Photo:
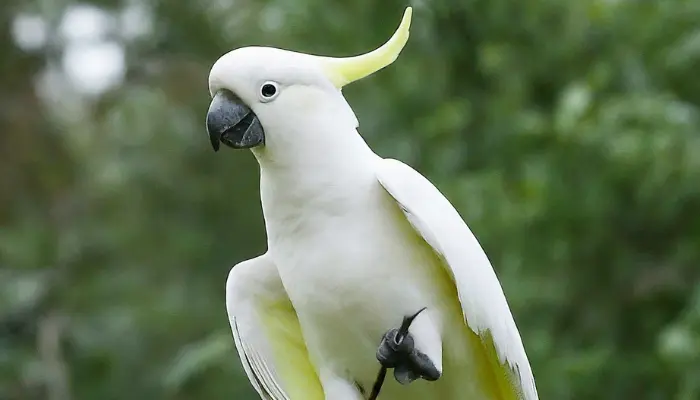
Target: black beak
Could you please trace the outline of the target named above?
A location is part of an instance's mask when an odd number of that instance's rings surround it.
[[[230,147],[238,149],[251,148],[259,145],[264,144],[265,139],[263,127],[254,112],[237,97],[232,92],[225,90],[218,91],[212,101],[208,110],[206,124],[209,137],[214,151],[219,151],[220,143],[222,142]]]

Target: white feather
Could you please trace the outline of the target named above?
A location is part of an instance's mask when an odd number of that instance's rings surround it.
[[[455,282],[467,324],[477,335],[489,331],[492,336],[500,361],[508,364],[518,372],[522,392],[525,400],[534,400],[538,398],[533,375],[516,325],[497,277],[486,255],[476,238],[453,206],[438,190],[433,184],[420,174],[402,162],[391,159],[381,159],[377,164],[377,177],[381,184],[397,201],[412,225],[444,260]]]
[[[283,388],[282,381],[277,371],[276,362],[284,362],[283,357],[274,353],[272,344],[274,340],[290,348],[300,345],[288,339],[301,335],[299,331],[291,334],[284,331],[295,328],[288,326],[266,326],[261,314],[269,310],[272,304],[285,304],[289,301],[280,280],[276,267],[265,255],[241,263],[231,268],[226,285],[226,306],[235,343],[242,365],[249,380],[263,400],[289,400],[290,398]],[[296,385],[304,382],[291,382]],[[290,306],[289,313],[294,313]]]
[[[248,48],[233,51],[218,60],[210,75],[210,91],[230,90],[252,109],[265,129],[265,145],[252,149],[261,169],[261,199],[268,242],[268,254],[235,267],[227,285],[227,306],[237,346],[249,378],[263,398],[272,400],[322,398],[333,400],[355,400],[372,385],[378,366],[375,354],[382,333],[399,324],[402,317],[428,306],[428,316],[412,331],[421,350],[431,354],[431,360],[444,363],[444,376],[436,382],[418,381],[404,387],[389,379],[382,390],[383,399],[485,399],[496,395],[482,387],[492,384],[481,380],[478,354],[457,348],[460,342],[469,342],[467,326],[478,334],[490,333],[500,361],[516,370],[523,399],[537,400],[533,377],[519,334],[497,277],[479,244],[450,202],[425,178],[399,161],[379,159],[357,132],[357,118],[342,95],[313,64],[312,58],[276,49]],[[296,333],[287,334],[283,325],[270,320],[270,310],[265,308],[263,299],[278,296],[290,305],[280,314],[283,321],[291,321]],[[279,83],[281,93],[272,101],[259,100],[259,83],[269,80]],[[310,373],[299,375],[284,368],[286,364],[305,362]],[[440,270],[445,265],[457,288],[459,299],[446,289],[447,275]],[[287,381],[304,381],[303,390]],[[443,342],[453,345],[442,355]],[[319,377],[317,382],[306,381],[312,375]],[[400,204],[405,214],[398,212],[396,202]]]

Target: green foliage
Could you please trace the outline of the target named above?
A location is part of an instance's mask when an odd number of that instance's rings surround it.
[[[411,40],[396,64],[344,91],[360,120],[362,133],[378,153],[407,161],[429,177],[452,200],[484,245],[501,279],[525,343],[543,399],[695,399],[700,397],[700,84],[700,2],[692,0],[657,1],[439,0],[416,3]],[[0,399],[122,399],[255,398],[235,355],[224,306],[224,282],[230,265],[265,251],[265,238],[257,191],[257,166],[249,154],[228,152],[212,154],[202,125],[208,102],[206,82],[209,67],[225,50],[253,43],[331,55],[348,55],[369,50],[389,36],[406,4],[399,1],[330,2],[317,0],[215,1],[102,0],[89,2],[116,17],[128,6],[145,10],[151,29],[130,38],[119,28],[109,33],[126,49],[125,80],[98,96],[84,97],[62,79],[61,58],[67,42],[59,36],[61,15],[74,1],[7,1],[0,4],[0,247]],[[34,15],[44,18],[48,41],[39,49],[22,49],[12,32],[13,21],[20,15]],[[47,67],[60,80],[45,84]]]

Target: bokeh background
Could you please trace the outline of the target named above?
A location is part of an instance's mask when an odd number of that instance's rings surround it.
[[[3,0],[0,4],[0,399],[119,399],[255,399],[235,354],[224,307],[224,281],[231,265],[265,251],[264,227],[259,205],[257,164],[247,152],[212,152],[204,129],[208,69],[222,53],[252,43],[340,57],[365,52],[385,41],[397,25],[407,1],[233,0],[168,1],[162,0]],[[700,397],[700,1],[562,0],[415,0],[412,38],[396,64],[344,90],[359,118],[361,133],[378,153],[401,159],[425,174],[452,200],[482,242],[499,275],[526,345],[542,399],[593,399],[692,400]]]

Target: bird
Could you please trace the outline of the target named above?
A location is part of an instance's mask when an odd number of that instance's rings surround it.
[[[377,383],[389,369],[395,378],[379,384],[381,400],[538,399],[534,377],[524,346],[500,282],[484,250],[455,207],[427,178],[406,163],[376,154],[359,133],[359,120],[341,91],[347,85],[378,72],[394,62],[408,41],[413,9],[407,7],[397,29],[387,42],[369,53],[349,57],[329,57],[264,46],[239,47],[224,54],[212,65],[207,85],[211,101],[206,117],[206,128],[212,148],[248,149],[259,163],[260,197],[267,240],[267,252],[233,265],[226,280],[226,308],[237,352],[247,377],[262,400],[364,400],[377,397]]]

